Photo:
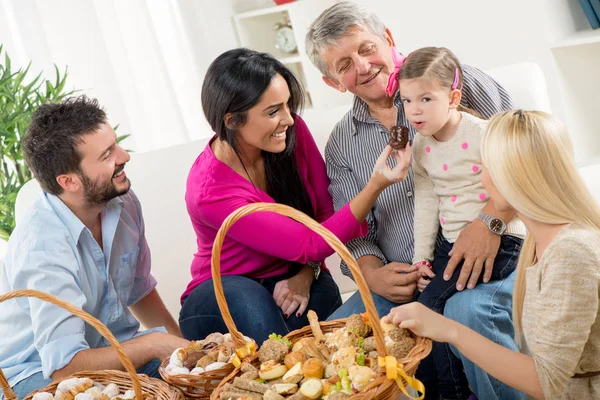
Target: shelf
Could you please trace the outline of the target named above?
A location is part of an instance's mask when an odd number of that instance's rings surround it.
[[[260,16],[283,12],[288,10],[289,4],[282,5],[265,8],[249,11],[235,15],[235,18],[239,20]]]
[[[299,55],[294,55],[287,57],[283,57],[279,58],[279,61],[282,63],[287,65],[288,64],[298,63],[302,62],[302,57]]]
[[[589,44],[600,43],[600,27],[599,29],[583,31],[577,32],[567,37],[552,44],[551,48],[554,49],[570,47]]]

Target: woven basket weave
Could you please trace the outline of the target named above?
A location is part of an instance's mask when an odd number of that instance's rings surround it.
[[[171,385],[175,386],[183,392],[186,398],[199,399],[209,399],[212,392],[217,388],[221,381],[231,373],[235,367],[230,362],[221,368],[211,371],[205,372],[199,375],[185,374],[187,375],[170,375],[166,373],[166,368],[169,363],[170,359],[166,358],[162,363],[159,369],[159,373],[164,380]]]
[[[383,358],[387,355],[383,332],[379,322],[379,318],[368,286],[355,259],[337,237],[326,228],[305,214],[291,207],[273,203],[255,203],[240,208],[229,215],[220,228],[214,241],[212,253],[212,274],[217,302],[226,325],[237,347],[243,346],[244,342],[242,336],[237,330],[227,305],[222,286],[220,271],[220,253],[227,232],[236,221],[245,216],[255,212],[274,212],[298,221],[318,234],[339,254],[351,270],[357,285],[369,319],[372,323],[373,334],[378,355]],[[396,399],[404,392],[394,380],[381,376],[376,379],[364,390],[352,396],[352,400],[390,399]],[[398,361],[405,373],[409,376],[414,375],[419,364],[431,351],[431,340],[416,336],[416,344],[404,359]],[[312,336],[312,329],[308,326],[289,333],[286,337],[294,343],[304,337]],[[345,325],[347,319],[342,319],[333,321],[319,322],[323,332],[330,332]],[[218,399],[224,385],[242,373],[237,367],[228,377],[224,379],[211,396],[212,400]],[[259,365],[257,355],[247,360],[257,366]],[[405,386],[410,383],[401,378]]]
[[[79,378],[86,377],[91,379],[95,382],[105,385],[109,383],[115,383],[119,388],[121,392],[131,389],[135,390],[136,400],[143,400],[142,392],[146,393],[158,400],[184,400],[183,394],[177,389],[158,379],[152,378],[142,374],[137,374],[134,366],[113,334],[99,320],[80,309],[52,295],[34,290],[16,290],[0,295],[0,303],[10,299],[25,297],[33,297],[56,305],[68,311],[72,314],[80,318],[92,326],[107,340],[117,353],[120,360],[127,372],[115,370],[83,371],[64,378],[63,380],[75,377]],[[17,400],[17,398],[0,368],[0,385],[6,400]],[[54,394],[60,381],[55,381],[42,389],[30,393],[24,400],[31,400],[34,394],[40,392],[49,392]]]

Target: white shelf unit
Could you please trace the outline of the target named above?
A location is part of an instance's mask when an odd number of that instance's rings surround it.
[[[574,147],[576,159],[579,166],[591,165],[600,163],[600,135],[598,135],[598,125],[597,116],[600,108],[600,28],[592,30],[578,0],[544,0],[546,14],[549,49],[557,69],[559,87],[564,106],[565,119]]]
[[[559,74],[561,91],[565,106],[566,116],[570,134],[573,140],[576,154],[582,166],[598,163],[600,159],[600,140],[595,132],[598,132],[598,112],[600,108],[600,40],[594,42],[571,39],[566,39],[570,42],[563,41],[560,46],[553,47],[552,51]]]
[[[600,43],[600,27],[599,29],[582,31],[576,32],[563,39],[556,42],[552,45],[553,49],[578,46],[583,45]]]
[[[352,96],[338,92],[326,85],[322,80],[322,76],[306,55],[304,40],[308,27],[319,15],[325,9],[338,2],[337,0],[302,0],[278,6],[254,10],[234,15],[234,21],[240,46],[271,54],[289,68],[303,84],[306,92],[305,108],[309,109],[314,108],[325,109],[345,104],[351,104]],[[289,19],[298,48],[292,53],[285,53],[275,47],[275,33],[273,26]]]

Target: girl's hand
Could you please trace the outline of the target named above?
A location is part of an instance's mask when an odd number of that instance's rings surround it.
[[[410,330],[419,336],[426,337],[438,342],[451,342],[456,335],[456,329],[457,323],[431,310],[418,302],[413,302],[408,304],[403,305],[393,308],[388,315],[384,318],[384,322],[391,323]]]
[[[302,316],[306,310],[310,299],[310,288],[314,278],[314,272],[310,266],[304,266],[300,272],[294,276],[276,283],[273,294],[276,304],[280,307],[284,314],[284,318],[286,319],[295,312],[297,317]]]
[[[407,143],[406,148],[396,151],[393,150],[391,146],[387,145],[377,160],[373,170],[371,179],[376,183],[378,187],[384,188],[389,186],[394,183],[404,180],[407,176],[410,169],[412,157],[411,144]],[[396,162],[396,166],[391,168],[388,163],[388,158],[391,156]]]
[[[425,288],[436,275],[435,274],[429,267],[425,266],[421,266],[420,268],[419,266],[419,271],[420,277],[417,283],[417,288],[421,293]]]

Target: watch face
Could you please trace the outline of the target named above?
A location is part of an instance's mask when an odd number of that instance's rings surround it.
[[[290,53],[296,50],[297,46],[296,42],[292,28],[288,27],[289,26],[285,26],[276,31],[276,48],[282,51]]]
[[[490,222],[489,228],[495,233],[500,234],[501,234],[504,228],[504,224],[502,220],[495,218],[493,218]]]

